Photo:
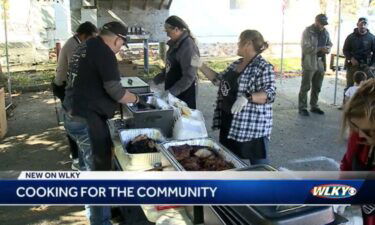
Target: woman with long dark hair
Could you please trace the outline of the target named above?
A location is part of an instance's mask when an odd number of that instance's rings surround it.
[[[165,80],[165,90],[167,91],[181,100],[187,103],[190,108],[195,109],[196,107],[196,89],[197,67],[192,65],[192,60],[196,60],[200,55],[199,50],[188,26],[182,19],[177,16],[171,16],[165,20],[165,31],[170,39],[167,44],[168,44],[169,48],[167,52],[166,65],[164,73],[156,79],[154,79],[155,83],[159,83],[161,80]]]

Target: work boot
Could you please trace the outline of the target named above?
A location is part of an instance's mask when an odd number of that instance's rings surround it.
[[[310,110],[312,113],[321,114],[319,115],[324,115],[324,111],[323,111],[319,108],[313,108]]]
[[[303,116],[309,116],[309,112],[305,109],[301,109],[303,110],[299,110],[299,114]]]

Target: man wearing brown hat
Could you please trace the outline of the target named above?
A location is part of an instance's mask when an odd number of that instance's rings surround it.
[[[370,70],[375,66],[375,39],[374,35],[369,32],[368,27],[368,21],[366,17],[362,17],[358,19],[357,26],[354,30],[346,39],[343,48],[343,52],[345,56],[346,60],[346,66],[347,72],[346,76],[347,84],[346,89],[354,85],[353,75],[357,71],[361,70],[367,73],[368,78],[373,76]]]
[[[112,143],[106,121],[112,117],[119,103],[132,103],[139,101],[139,97],[131,93],[121,86],[120,79],[120,75],[115,54],[118,53],[121,47],[126,44],[127,27],[118,22],[111,22],[104,25],[101,30],[99,36],[90,39],[78,46],[73,55],[69,67],[67,77],[67,84],[63,106],[65,111],[64,118],[64,126],[68,133],[76,142],[83,157],[84,168],[81,170],[96,171],[112,170]],[[91,224],[97,224],[104,225],[111,224],[110,219],[110,207],[96,206],[87,206],[88,213],[87,214]]]
[[[328,17],[324,14],[320,14],[315,17],[315,23],[308,27],[304,30],[301,44],[302,50],[302,78],[298,101],[299,114],[303,116],[309,116],[309,112],[307,110],[307,93],[311,88],[310,108],[310,112],[322,115],[325,113],[318,107],[318,98],[321,88],[326,66],[326,54],[329,53],[332,46],[328,31],[324,28],[328,23]]]

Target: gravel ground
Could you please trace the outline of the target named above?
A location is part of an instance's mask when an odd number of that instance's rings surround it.
[[[270,145],[270,156],[271,164],[279,169],[300,170],[337,170],[341,158],[345,150],[345,140],[339,140],[341,110],[337,110],[336,106],[331,105],[333,100],[334,77],[326,77],[324,83],[321,94],[321,107],[327,114],[323,116],[315,115],[305,118],[300,117],[297,112],[297,98],[301,77],[277,80],[277,98],[274,104],[274,125]],[[16,107],[12,117],[8,119],[9,130],[7,135],[0,143],[0,170],[70,170],[70,164],[67,143],[63,129],[57,126],[53,97],[49,91],[22,94],[15,98]],[[83,207],[54,207],[43,206],[39,207],[0,207],[0,224],[14,225],[23,224],[86,224]],[[216,97],[217,89],[207,81],[199,83],[198,108],[203,112],[209,133],[212,137],[217,139],[218,133],[210,130],[214,104]],[[339,84],[338,102],[342,102],[342,93],[343,85]]]

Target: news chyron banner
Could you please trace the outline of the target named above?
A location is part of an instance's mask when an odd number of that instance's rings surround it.
[[[313,172],[274,172],[232,171],[214,172],[173,172],[169,171],[159,172],[82,172],[60,171],[26,171],[22,172],[0,172],[0,205],[33,205],[38,204],[61,205],[82,205],[86,204],[105,205],[137,205],[141,204],[174,205],[234,205],[265,204],[269,205],[278,204],[371,204],[375,203],[375,186],[374,173],[365,173],[349,172],[345,173],[317,171]]]

